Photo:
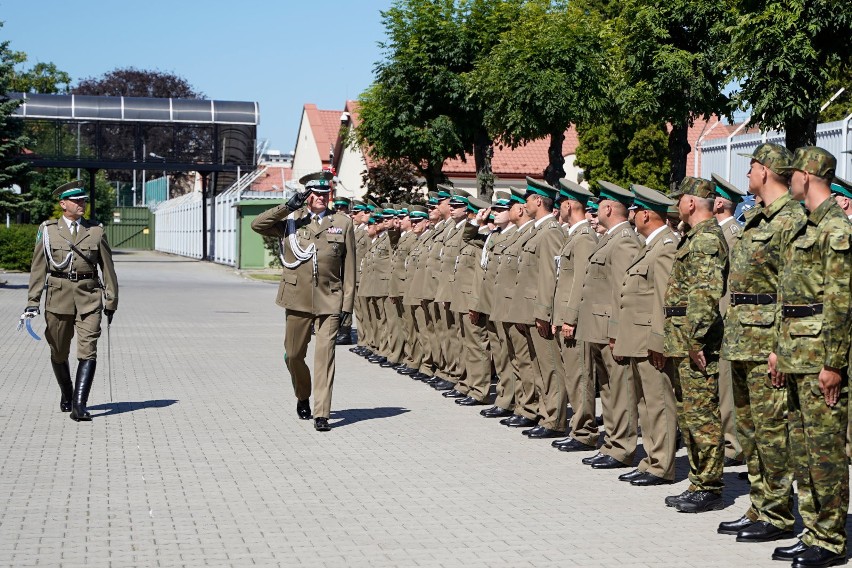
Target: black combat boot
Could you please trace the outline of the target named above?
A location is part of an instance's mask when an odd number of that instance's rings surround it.
[[[68,361],[58,363],[51,361],[54,373],[61,391],[60,411],[65,412],[70,412],[72,407],[73,387],[70,375],[70,369]]]
[[[70,418],[76,421],[91,421],[91,415],[87,412],[86,407],[96,368],[96,360],[92,359],[88,360],[79,360],[76,377],[76,381]]]

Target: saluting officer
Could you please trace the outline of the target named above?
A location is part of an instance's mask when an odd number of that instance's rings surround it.
[[[328,210],[332,175],[329,171],[306,175],[300,181],[308,191],[296,193],[287,203],[265,211],[252,222],[252,229],[260,234],[279,238],[283,272],[276,303],[286,309],[285,356],[297,400],[297,414],[302,419],[310,419],[311,375],[305,361],[312,323],[316,336],[313,389],[315,428],[319,431],[328,431],[333,382],[335,374],[335,342],[339,326],[341,312],[352,313],[355,287],[355,238],[351,219],[346,215]]]
[[[23,316],[31,318],[38,314],[42,291],[47,290],[45,301],[46,339],[50,347],[52,367],[61,391],[60,409],[76,421],[91,421],[86,407],[96,367],[97,341],[101,333],[102,311],[110,324],[118,304],[118,283],[112,260],[112,254],[102,225],[91,222],[83,217],[88,198],[81,181],[77,180],[59,187],[54,193],[58,198],[63,214],[61,218],[46,221],[40,226],[34,251],[28,293],[28,305]],[[75,384],[72,389],[68,359],[71,341],[76,331],[78,364]],[[103,279],[98,274],[99,266]]]

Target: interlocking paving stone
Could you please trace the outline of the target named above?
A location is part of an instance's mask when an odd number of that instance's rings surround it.
[[[779,566],[768,558],[777,543],[741,544],[714,531],[719,521],[736,519],[747,507],[747,486],[735,478],[739,467],[726,473],[726,510],[698,515],[681,514],[662,505],[663,497],[685,490],[686,462],[681,450],[677,485],[637,489],[615,479],[623,470],[598,472],[578,463],[585,454],[564,454],[479,416],[477,407],[462,409],[418,382],[377,367],[339,347],[330,433],[315,433],[311,422],[298,420],[283,357],[283,310],[274,305],[276,285],[248,279],[226,267],[156,253],[124,252],[115,255],[122,297],[111,332],[113,400],[109,396],[106,329],[100,341],[98,369],[90,403],[94,421],[79,425],[58,411],[59,393],[52,376],[47,345],[15,331],[16,320],[26,303],[27,274],[6,274],[9,285],[0,289],[0,306],[8,324],[0,327],[0,566],[370,566],[482,567],[553,566],[621,566],[642,567]],[[34,328],[41,334],[45,325],[39,317]]]

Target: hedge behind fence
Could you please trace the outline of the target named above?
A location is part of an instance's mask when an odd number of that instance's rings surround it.
[[[31,267],[32,257],[37,233],[39,225],[12,225],[8,229],[4,226],[0,226],[0,268],[8,270],[29,271]]]

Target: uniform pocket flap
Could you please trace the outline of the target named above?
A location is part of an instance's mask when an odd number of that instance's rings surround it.
[[[631,267],[628,271],[628,275],[636,275],[647,276],[649,267],[647,264],[641,264]]]
[[[759,242],[766,242],[770,240],[773,236],[773,232],[769,231],[753,231],[751,234],[751,240]]]
[[[635,314],[633,319],[633,323],[637,325],[646,326],[651,326],[652,318],[650,314],[645,314],[639,313],[641,314]]]
[[[832,249],[838,251],[848,250],[850,247],[850,235],[847,233],[831,233],[829,236],[829,242]]]
[[[822,321],[816,320],[803,320],[793,320],[788,322],[788,330],[791,336],[796,337],[814,337],[820,334],[822,326]]]
[[[592,314],[599,316],[611,316],[611,309],[610,305],[597,304],[593,304],[592,309]]]
[[[330,242],[343,243],[345,238],[343,234],[332,234],[326,233],[326,238],[328,242]]]
[[[295,271],[285,270],[282,275],[282,279],[286,284],[296,285],[297,281],[297,275]]]
[[[816,240],[816,235],[806,235],[803,237],[795,240],[794,243],[795,248],[802,249],[809,249],[815,244]]]
[[[342,286],[341,282],[330,282],[329,285],[329,290],[332,292],[337,292],[341,290]]]
[[[537,242],[532,242],[534,243],[528,243],[524,244],[523,249],[526,252],[534,254],[537,248]]]
[[[738,318],[739,322],[743,325],[750,326],[770,326],[774,324],[775,320],[775,305],[769,305],[765,306],[757,305],[748,305],[746,306],[737,306]]]
[[[589,262],[592,264],[603,265],[605,265],[606,261],[606,256],[604,255],[594,255],[590,258]]]
[[[678,327],[682,327],[688,323],[687,316],[672,316],[668,318],[673,326]]]

